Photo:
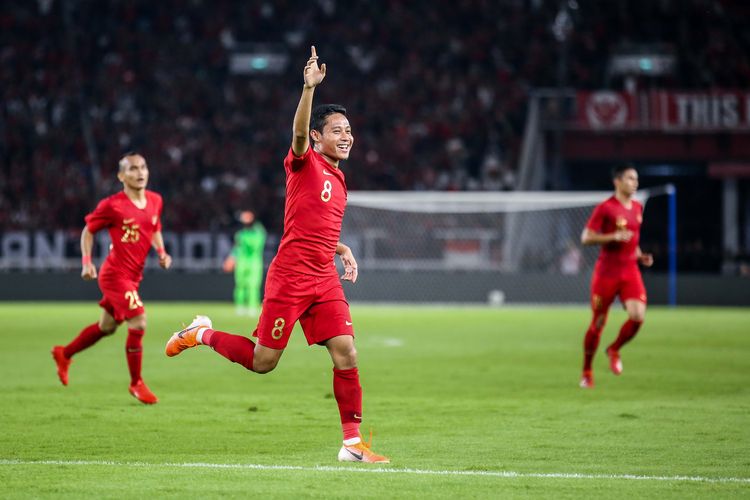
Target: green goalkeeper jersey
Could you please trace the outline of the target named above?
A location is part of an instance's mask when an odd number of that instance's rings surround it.
[[[252,226],[239,230],[235,235],[235,245],[232,254],[238,261],[245,260],[249,260],[258,259],[262,261],[266,238],[266,231],[262,224],[255,222]]]

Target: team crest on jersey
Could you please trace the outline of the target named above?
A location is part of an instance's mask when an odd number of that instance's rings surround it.
[[[123,235],[121,238],[121,242],[126,243],[134,243],[138,241],[140,236],[139,231],[140,226],[137,223],[136,225],[134,217],[129,219],[124,219],[122,225]]]
[[[619,216],[616,219],[616,226],[618,230],[623,230],[627,228],[627,220],[625,217]]]

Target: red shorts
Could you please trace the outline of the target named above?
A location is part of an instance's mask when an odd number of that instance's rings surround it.
[[[258,337],[258,344],[275,349],[283,349],[287,346],[294,324],[299,320],[306,338],[308,345],[320,344],[331,338],[342,335],[354,335],[350,311],[338,276],[334,274],[329,277],[317,277],[276,268],[272,264],[267,275],[261,314],[254,335]]]
[[[138,291],[139,283],[119,277],[100,276],[98,282],[103,295],[99,305],[113,317],[117,323],[121,323],[125,320],[144,314],[145,312],[144,306],[139,296]]]
[[[591,306],[594,311],[600,311],[607,310],[613,302],[616,296],[619,296],[620,302],[624,305],[627,300],[635,300],[647,303],[647,296],[644,284],[639,269],[629,270],[613,272],[603,272],[595,271],[592,277],[591,288]]]

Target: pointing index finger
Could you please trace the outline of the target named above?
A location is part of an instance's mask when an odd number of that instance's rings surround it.
[[[311,46],[311,57],[316,58],[317,58],[317,55],[315,45]]]

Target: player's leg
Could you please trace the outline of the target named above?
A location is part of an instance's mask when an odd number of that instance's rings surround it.
[[[127,319],[128,331],[125,348],[127,362],[131,379],[129,387],[129,392],[140,401],[145,404],[154,404],[158,402],[158,399],[143,381],[141,373],[142,367],[142,354],[143,356],[142,340],[145,333],[147,324],[145,311],[143,313]]]
[[[84,350],[93,345],[105,336],[113,334],[116,330],[118,325],[113,316],[108,311],[104,305],[99,321],[83,328],[75,338],[70,343],[65,346],[58,345],[53,347],[52,351],[52,355],[57,367],[58,376],[62,384],[67,386],[69,378],[68,375],[69,368],[73,355]],[[101,301],[105,302],[106,298]]]
[[[340,283],[336,277],[335,286],[327,293],[321,294],[321,299],[327,301],[314,304],[299,318],[308,344],[325,344],[333,363],[333,389],[339,412],[343,435],[343,443],[338,455],[339,461],[354,461],[374,463],[389,463],[389,459],[373,452],[370,448],[370,443],[363,440],[360,431],[360,426],[362,419],[362,392],[357,364],[357,354],[354,344],[354,333],[349,308],[344,298]]]
[[[610,361],[610,369],[616,375],[622,374],[623,367],[619,351],[624,345],[633,339],[641,327],[645,319],[646,305],[647,298],[645,288],[640,273],[626,281],[623,286],[620,295],[621,300],[627,313],[628,317],[621,327],[618,335],[614,342],[608,347],[606,351]]]
[[[591,300],[592,318],[584,338],[584,354],[582,375],[581,380],[579,385],[583,388],[588,388],[593,387],[594,383],[593,378],[593,360],[599,344],[603,330],[606,324],[609,307],[614,299],[616,283],[609,279],[595,275],[592,280],[591,295]]]

